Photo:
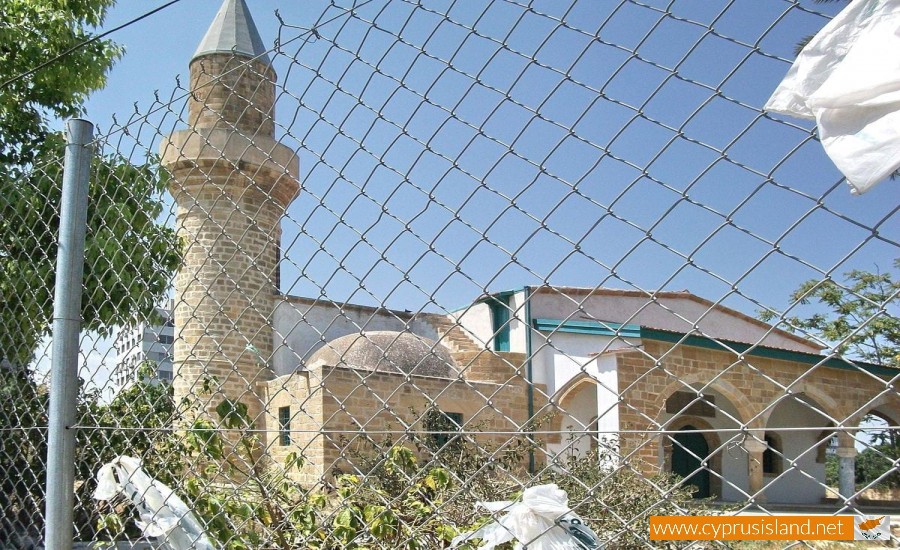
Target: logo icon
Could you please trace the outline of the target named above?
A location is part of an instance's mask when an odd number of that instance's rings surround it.
[[[856,516],[854,523],[854,540],[878,540],[885,541],[890,540],[890,516]]]

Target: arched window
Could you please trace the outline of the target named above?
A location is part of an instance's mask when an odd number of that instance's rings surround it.
[[[767,447],[763,454],[763,474],[777,475],[782,473],[783,469],[783,450],[780,435],[767,433],[765,436],[765,440]]]
[[[816,462],[822,464],[826,463],[827,458],[830,447],[837,447],[836,434],[831,430],[824,430],[818,434],[817,442],[818,441],[816,457]]]

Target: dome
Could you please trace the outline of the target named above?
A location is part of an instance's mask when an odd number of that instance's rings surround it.
[[[352,334],[336,338],[319,348],[307,362],[307,366],[342,366],[364,370],[456,378],[458,374],[455,363],[446,347],[431,340],[408,332],[382,331],[373,331],[360,334]]]

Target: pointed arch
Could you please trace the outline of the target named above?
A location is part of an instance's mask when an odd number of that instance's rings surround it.
[[[813,402],[808,404],[814,406],[821,414],[830,418],[834,423],[839,423],[846,417],[836,399],[831,396],[821,385],[812,383],[805,380],[791,386],[791,394],[799,397],[804,396]],[[759,422],[762,427],[768,425],[770,417],[781,399],[777,399],[767,405],[766,409],[759,414]]]
[[[599,381],[588,373],[584,372],[568,380],[562,387],[560,387],[552,397],[552,402],[559,407],[564,409],[564,402],[574,395],[578,393],[583,385],[587,384],[600,385]]]
[[[739,418],[735,419],[742,426],[747,426],[755,422],[755,409],[745,393],[740,391],[731,384],[723,380],[717,380],[710,382],[705,374],[696,373],[683,376],[667,385],[665,389],[658,395],[654,404],[653,410],[647,412],[653,414],[657,424],[662,425],[662,417],[666,414],[665,405],[667,400],[677,391],[689,388],[696,391],[695,385],[700,386],[719,393],[727,399],[736,408]],[[670,424],[677,416],[669,420]]]
[[[877,398],[861,405],[853,411],[848,411],[846,424],[852,427],[858,427],[866,415],[875,412],[885,420],[894,425],[900,425],[900,399],[894,391],[884,391]]]

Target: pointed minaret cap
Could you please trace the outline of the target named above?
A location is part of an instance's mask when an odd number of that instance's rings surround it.
[[[192,61],[201,56],[214,53],[234,53],[241,54],[254,58],[267,65],[272,64],[248,8],[244,0],[225,0],[202,41],[192,57]]]

